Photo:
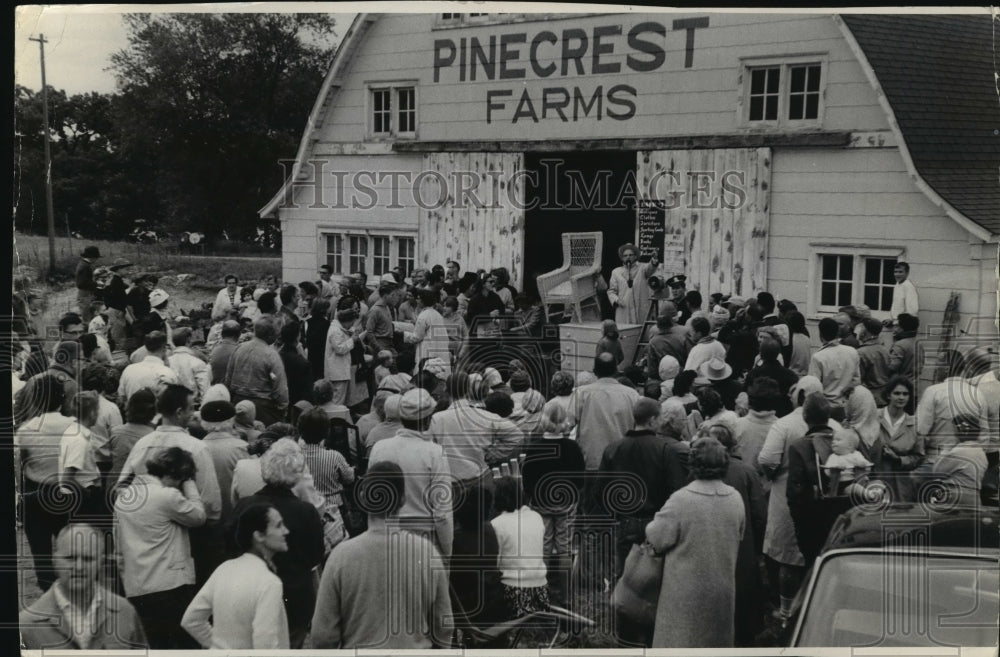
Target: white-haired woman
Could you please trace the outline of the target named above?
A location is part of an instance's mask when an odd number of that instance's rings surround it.
[[[293,649],[302,647],[314,610],[316,595],[315,569],[320,563],[324,553],[323,525],[316,507],[297,498],[292,489],[303,477],[306,470],[305,454],[294,439],[286,437],[276,441],[260,458],[261,473],[266,485],[254,495],[239,501],[233,513],[238,518],[243,509],[256,503],[268,503],[277,509],[290,533],[287,538],[288,551],[274,556],[274,565],[284,587],[285,607],[288,620],[290,645]]]

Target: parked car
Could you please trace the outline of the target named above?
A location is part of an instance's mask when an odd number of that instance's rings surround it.
[[[998,640],[997,618],[1000,613],[1000,513],[996,508],[968,507],[935,509],[922,504],[892,506],[881,510],[856,507],[842,515],[832,529],[826,545],[807,576],[793,607],[794,624],[789,645],[795,647],[951,647],[996,647]]]

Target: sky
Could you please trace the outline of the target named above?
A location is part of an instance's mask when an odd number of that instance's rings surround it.
[[[199,5],[38,5],[17,7],[15,11],[15,47],[14,70],[16,83],[38,91],[41,87],[41,70],[39,44],[28,39],[44,34],[47,83],[53,88],[65,90],[69,95],[90,92],[110,93],[116,90],[114,75],[109,71],[111,55],[127,46],[127,35],[122,19],[122,14],[140,11],[249,11],[258,12],[323,11],[337,14],[337,35],[342,36],[349,26],[357,10],[362,8],[362,3],[291,3],[260,2],[251,4]]]

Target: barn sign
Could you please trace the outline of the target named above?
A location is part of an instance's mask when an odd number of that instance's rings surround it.
[[[626,30],[621,24],[595,25],[589,30],[571,26],[556,32],[548,29],[464,37],[435,39],[433,50],[433,80],[434,84],[486,80],[554,80],[554,85],[535,90],[521,84],[485,88],[485,123],[554,120],[575,122],[583,118],[609,119],[625,122],[636,115],[638,90],[630,84],[587,83],[586,77],[659,71],[667,61],[666,39],[685,38],[683,68],[693,67],[696,29],[709,27],[708,17],[675,20],[670,27],[656,20],[639,23]],[[555,81],[568,77],[585,78],[572,87]]]

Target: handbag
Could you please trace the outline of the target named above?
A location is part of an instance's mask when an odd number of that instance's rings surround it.
[[[633,545],[626,559],[622,575],[616,584],[613,594],[612,602],[615,612],[639,626],[651,628],[655,625],[656,614],[660,593],[664,564],[664,557],[657,553],[648,542]]]

